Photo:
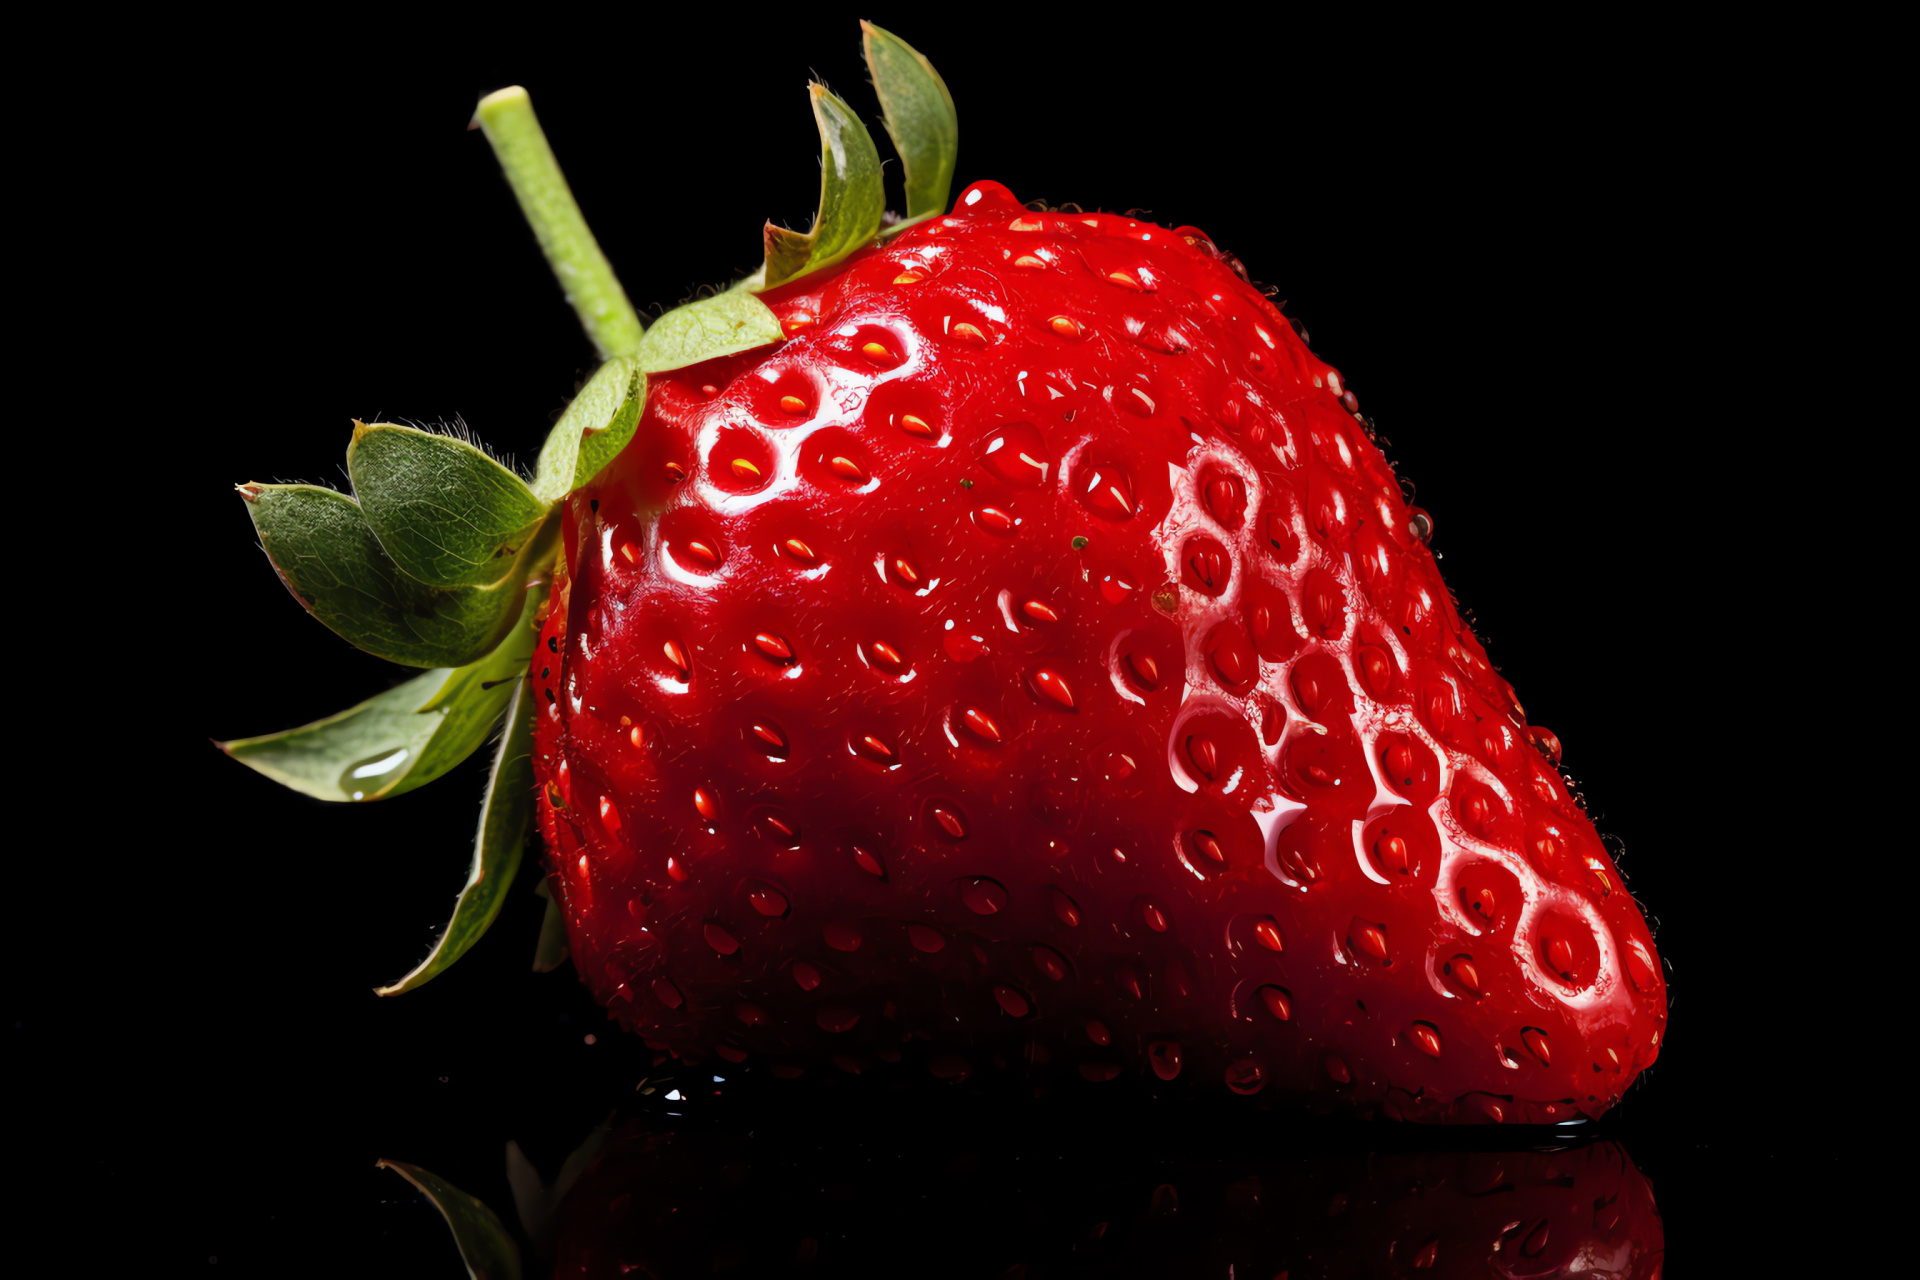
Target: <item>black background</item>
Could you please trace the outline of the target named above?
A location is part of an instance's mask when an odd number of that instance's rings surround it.
[[[464,874],[482,764],[384,807],[330,808],[273,787],[207,745],[328,714],[388,685],[396,673],[316,627],[274,581],[231,485],[251,478],[343,482],[349,418],[459,420],[526,463],[593,359],[468,114],[481,92],[525,82],[588,218],[638,306],[659,308],[756,265],[763,217],[805,226],[817,187],[817,146],[802,92],[811,70],[872,117],[853,15],[768,20],[720,14],[418,41],[381,30],[283,35],[241,57],[172,33],[176,73],[81,133],[79,153],[111,166],[112,254],[132,287],[83,310],[132,314],[143,393],[90,411],[140,427],[128,459],[139,519],[84,521],[91,554],[115,570],[88,598],[172,620],[146,639],[108,623],[78,641],[114,658],[76,682],[95,731],[145,763],[80,787],[67,809],[51,896],[34,927],[16,932],[15,1057],[56,1086],[10,1119],[87,1133],[66,1147],[91,1184],[165,1212],[151,1259],[211,1273],[289,1274],[344,1258],[354,1274],[456,1277],[461,1270],[432,1211],[372,1161],[387,1155],[434,1167],[505,1211],[500,1145],[514,1137],[547,1169],[647,1071],[647,1054],[604,1022],[570,975],[527,972],[541,911],[529,876],[488,938],[450,974],[397,1001],[370,994],[423,954]],[[1818,342],[1776,338],[1797,307],[1766,253],[1765,209],[1811,160],[1765,89],[1699,49],[1583,31],[1516,48],[1486,32],[1122,20],[1106,13],[872,14],[929,53],[953,90],[964,128],[956,187],[990,176],[1018,193],[1199,225],[1273,286],[1355,391],[1434,518],[1443,571],[1535,721],[1549,725],[1657,931],[1672,977],[1672,1028],[1663,1058],[1606,1123],[1655,1182],[1679,1274],[1725,1273],[1733,1259],[1814,1246],[1848,1194],[1831,1112],[1857,1040],[1805,919],[1830,905],[1787,882],[1837,857],[1797,786],[1822,752],[1807,706],[1834,695],[1811,666],[1760,678],[1755,651],[1817,630],[1822,604],[1799,539],[1780,535],[1767,499],[1774,440],[1833,413]],[[1798,1207],[1754,1221],[1784,1184]]]

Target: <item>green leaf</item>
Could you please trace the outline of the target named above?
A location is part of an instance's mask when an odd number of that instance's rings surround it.
[[[347,458],[357,500],[382,547],[403,572],[421,582],[436,586],[491,585],[512,574],[518,554],[547,515],[547,508],[518,476],[466,441],[405,426],[356,423]]]
[[[318,799],[335,802],[368,801],[397,796],[431,782],[461,763],[485,740],[511,696],[515,680],[525,674],[539,633],[534,618],[541,591],[526,590],[520,625],[482,660],[458,669],[436,669],[336,715],[283,732],[221,743],[222,749],[237,760],[285,786]]]
[[[263,546],[284,584],[317,619],[355,646],[393,662],[415,667],[456,667],[472,662],[492,651],[511,627],[523,604],[518,573],[491,587],[431,587],[403,573],[383,548],[360,506],[344,494],[315,486],[250,484],[239,487]],[[522,568],[550,552],[557,535],[558,520],[542,526],[542,536],[529,540],[520,553]]]
[[[623,449],[637,427],[646,396],[646,378],[630,356],[608,360],[589,380],[556,423],[541,451],[532,490],[540,502],[555,503],[588,481]]]
[[[426,958],[404,977],[376,991],[382,996],[414,990],[451,966],[481,938],[497,917],[520,865],[533,803],[534,778],[531,758],[533,713],[530,681],[524,676],[513,683],[503,733],[490,774],[469,875],[447,927]]]
[[[821,84],[809,85],[813,110],[822,140],[822,181],[819,205],[812,229],[804,234],[780,228],[769,222],[764,229],[765,263],[761,289],[770,289],[837,262],[875,239],[884,209],[884,196],[879,158],[870,135],[850,108]]]
[[[523,1231],[539,1253],[550,1253],[553,1241],[555,1215],[574,1185],[613,1135],[613,1117],[611,1113],[566,1159],[550,1185],[542,1180],[537,1169],[514,1140],[506,1144],[505,1158],[507,1179]]]
[[[780,341],[783,336],[778,320],[764,302],[747,292],[727,292],[696,300],[661,316],[645,334],[635,358],[642,373],[656,373],[682,368],[714,358],[739,353]]]
[[[536,893],[545,900],[546,905],[533,963],[534,972],[544,973],[553,971],[568,960],[569,946],[563,913],[552,897],[548,879],[542,876]]]
[[[496,1214],[482,1201],[427,1170],[412,1165],[383,1159],[375,1167],[393,1170],[424,1194],[446,1220],[469,1274],[475,1280],[521,1280],[522,1272],[519,1248]]]
[[[956,163],[958,141],[957,114],[949,91],[929,61],[898,37],[863,20],[863,45],[873,84],[882,106],[886,128],[903,163],[907,218],[914,219],[945,212]]]

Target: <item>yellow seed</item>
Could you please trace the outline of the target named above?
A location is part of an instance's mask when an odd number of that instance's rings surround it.
[[[1010,230],[1018,232],[1027,232],[1044,230],[1044,222],[1038,218],[1016,217],[1010,224]]]
[[[805,401],[799,397],[791,395],[784,395],[780,401],[780,407],[784,412],[797,415],[807,412],[807,406]]]
[[[1134,291],[1141,291],[1142,287],[1137,279],[1129,273],[1122,271],[1117,271],[1109,274],[1107,278],[1111,282]]]
[[[1080,336],[1082,330],[1080,324],[1072,318],[1064,315],[1058,315],[1050,319],[1049,324],[1053,331],[1061,336],[1071,338]]]
[[[1043,260],[1032,255],[1022,255],[1015,260],[1013,265],[1019,268],[1033,270],[1045,269],[1047,265]]]
[[[760,478],[762,473],[758,467],[748,460],[741,458],[736,458],[729,464],[735,476],[743,480],[752,480]]]
[[[976,326],[967,322],[960,322],[952,326],[951,333],[953,337],[972,343],[983,343],[987,340],[985,334]]]
[[[898,285],[908,285],[917,283],[925,278],[922,272],[907,270],[896,276],[893,282]]]
[[[893,359],[892,353],[882,344],[878,342],[868,342],[862,347],[862,352],[868,359],[877,363],[888,362]]]
[[[935,434],[934,428],[923,419],[913,414],[903,414],[900,419],[901,427],[913,434],[930,437]]]

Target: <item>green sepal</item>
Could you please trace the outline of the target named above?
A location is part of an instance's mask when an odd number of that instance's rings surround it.
[[[479,449],[462,440],[405,426],[381,423],[369,425],[356,422],[346,458],[359,505],[384,550],[406,575],[433,586],[492,585],[511,575],[519,552],[538,528],[548,509],[519,477]]]
[[[470,1277],[474,1280],[521,1280],[522,1272],[519,1248],[498,1216],[482,1201],[427,1170],[408,1164],[382,1159],[375,1167],[393,1170],[425,1195],[446,1220]]]
[[[485,741],[511,695],[515,679],[525,674],[539,633],[534,618],[541,591],[527,590],[520,623],[487,657],[461,668],[432,670],[336,715],[278,733],[219,743],[231,757],[289,788],[326,802],[370,801],[400,795],[431,782],[457,766]]]
[[[544,973],[553,971],[566,962],[569,955],[569,945],[563,913],[552,895],[548,879],[543,876],[539,881],[537,893],[546,903],[532,967],[535,972]]]
[[[957,115],[951,95],[930,62],[898,37],[863,20],[863,47],[873,84],[883,110],[885,126],[902,161],[907,219],[916,220],[946,211],[957,155],[958,138]]]
[[[780,341],[783,336],[777,317],[762,301],[747,292],[725,292],[702,298],[663,314],[646,332],[635,358],[641,372],[650,374],[684,368],[713,358],[740,353]]]
[[[603,364],[570,403],[549,434],[538,459],[532,490],[539,501],[553,504],[587,482],[623,449],[633,436],[645,403],[646,379],[632,357],[618,357]]]
[[[483,936],[499,913],[520,866],[533,805],[532,729],[534,712],[530,680],[523,676],[512,683],[502,735],[488,780],[469,876],[460,894],[447,927],[424,960],[399,980],[376,990],[381,996],[396,995],[418,988],[451,966]]]
[[[239,487],[263,546],[284,584],[317,619],[358,648],[402,665],[431,668],[463,666],[488,654],[511,628],[523,604],[520,571],[491,587],[433,587],[404,574],[383,548],[360,506],[346,495],[317,486],[248,484]],[[559,521],[550,519],[521,549],[517,567],[523,572],[552,552]]]
[[[822,183],[818,210],[811,230],[802,234],[767,223],[764,230],[765,264],[758,289],[770,289],[837,262],[875,239],[885,207],[880,161],[871,136],[847,104],[816,82],[809,86],[813,110],[822,141]]]

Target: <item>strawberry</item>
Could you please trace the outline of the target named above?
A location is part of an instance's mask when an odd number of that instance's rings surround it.
[[[820,215],[806,235],[768,226],[761,272],[642,331],[579,219],[520,95],[488,99],[480,117],[606,363],[554,430],[532,484],[396,427],[356,427],[353,500],[248,486],[262,540],[295,595],[356,644],[437,670],[383,712],[399,724],[488,691],[509,717],[471,880],[446,939],[398,991],[444,969],[491,921],[516,862],[528,795],[547,850],[548,883],[577,971],[614,1016],[656,1048],[797,1072],[824,1061],[857,1073],[910,1057],[956,1079],[1016,1054],[1102,1082],[1126,1071],[1417,1121],[1556,1122],[1603,1113],[1659,1053],[1665,983],[1645,921],[1558,765],[1560,742],[1527,718],[1456,608],[1428,547],[1432,518],[1411,506],[1341,377],[1206,235],[1117,215],[1026,207],[998,183],[976,182],[944,213],[953,153],[952,103],[924,58],[870,27],[868,55],[906,175],[909,220],[881,230],[878,156],[851,110],[815,86],[824,157]],[[309,793],[361,799],[355,780],[426,768],[439,737],[373,754],[364,733]],[[278,777],[305,767],[281,736],[229,746]],[[532,652],[525,686],[498,675]],[[348,543],[373,559],[335,567]],[[446,510],[483,512],[452,530]]]

